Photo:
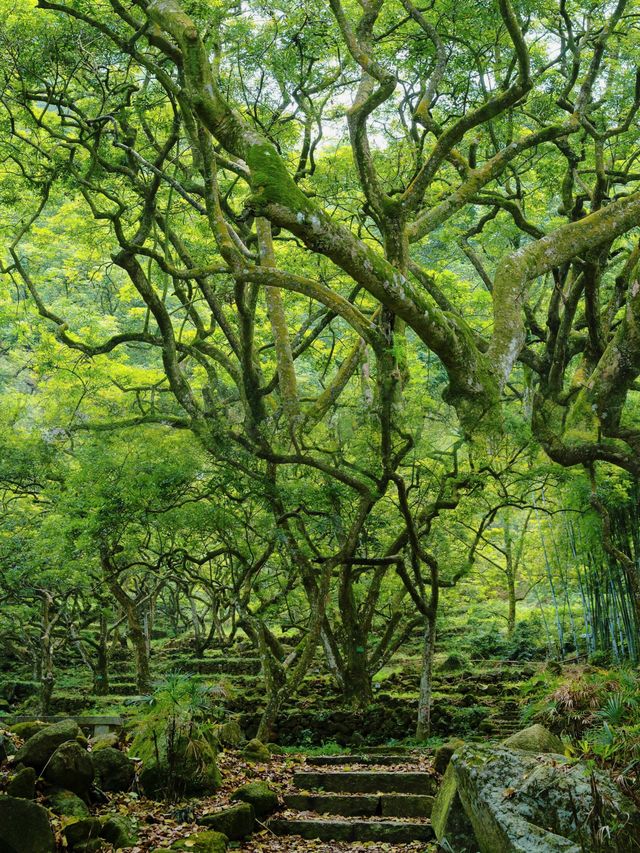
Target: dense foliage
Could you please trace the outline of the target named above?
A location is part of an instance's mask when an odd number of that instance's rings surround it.
[[[30,665],[42,711],[51,707],[60,652],[90,670],[95,694],[108,697],[118,654],[134,658],[138,692],[150,691],[153,630],[189,640],[196,655],[245,636],[259,655],[267,698],[258,734],[265,739],[315,661],[322,660],[346,703],[361,709],[373,701],[375,677],[410,643],[420,642],[421,670],[417,736],[430,733],[433,653],[467,630],[455,654],[516,661],[574,657],[611,665],[640,655],[639,422],[640,329],[638,145],[638,0],[596,3],[555,0],[438,1],[421,10],[409,0],[323,3],[78,0],[0,1],[0,226],[3,238],[0,285],[0,636],[9,661]]]

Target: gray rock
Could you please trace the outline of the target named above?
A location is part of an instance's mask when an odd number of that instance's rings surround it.
[[[72,720],[65,720],[45,727],[29,738],[17,752],[15,756],[15,760],[33,768],[40,772],[60,745],[68,741],[72,741],[80,735],[80,730],[76,722]]]
[[[56,850],[55,837],[50,825],[46,809],[26,799],[3,796],[0,800],[0,850],[4,853],[52,853]]]
[[[7,786],[7,794],[14,797],[18,797],[31,800],[35,799],[35,787],[37,775],[35,770],[30,767],[21,767],[10,780]]]
[[[112,792],[127,791],[131,786],[135,774],[134,763],[122,751],[109,747],[104,747],[95,752],[91,753],[95,770],[96,785],[103,791]]]
[[[598,849],[607,853],[629,853],[640,836],[640,813],[607,776],[556,754],[536,754],[503,746],[468,745],[453,754],[451,762],[460,799],[473,827],[480,853],[575,853],[587,849]]]
[[[89,790],[94,778],[94,769],[93,762],[89,753],[75,741],[69,741],[60,745],[50,759],[44,771],[44,777],[49,784],[72,791],[80,796],[85,795]]]

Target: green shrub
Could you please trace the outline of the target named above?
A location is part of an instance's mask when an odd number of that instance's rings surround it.
[[[130,724],[133,735],[130,753],[143,761],[143,769],[140,779],[145,792],[153,796],[160,795],[172,799],[188,794],[211,791],[217,787],[220,780],[217,768],[217,741],[213,724],[214,719],[220,719],[223,713],[215,698],[203,684],[183,675],[169,675],[166,681],[158,685],[154,693],[139,703],[137,714]]]
[[[608,668],[611,664],[611,655],[609,651],[601,650],[595,650],[589,657],[589,663],[595,667]]]

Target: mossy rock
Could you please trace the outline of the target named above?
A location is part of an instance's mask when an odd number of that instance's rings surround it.
[[[47,723],[40,721],[29,721],[14,724],[10,727],[10,731],[24,740],[27,740],[36,734],[48,727]]]
[[[207,814],[198,819],[199,824],[223,834],[231,841],[243,839],[254,831],[255,821],[253,806],[248,803],[242,802],[237,805],[223,809],[214,813]]]
[[[89,744],[93,753],[106,748],[117,748],[119,741],[118,735],[114,732],[104,733],[106,734],[97,735],[89,740]]]
[[[208,831],[198,832],[178,841],[174,842],[169,849],[172,851],[187,851],[187,853],[226,853],[227,849],[227,837],[221,833],[211,830]]]
[[[16,761],[35,768],[36,770],[41,771],[49,761],[58,748],[64,743],[75,740],[81,733],[77,724],[74,720],[68,719],[45,727],[30,737],[18,751],[15,756]]]
[[[64,826],[64,836],[67,842],[68,847],[76,849],[79,844],[99,837],[101,828],[101,824],[98,818],[89,816],[89,817],[74,818]]]
[[[242,752],[243,756],[249,761],[254,762],[267,762],[270,760],[271,754],[263,742],[254,738],[247,743]]]
[[[122,751],[107,746],[92,753],[97,786],[103,791],[112,792],[128,791],[133,781],[135,773],[134,764]]]
[[[44,778],[52,785],[72,791],[80,796],[84,796],[90,788],[94,778],[94,766],[90,754],[75,741],[68,741],[58,747],[48,762],[44,770]]]
[[[535,724],[515,733],[503,741],[504,745],[513,748],[541,754],[546,753],[564,754],[565,748],[561,739],[543,726],[539,724]]]
[[[116,850],[120,848],[134,846],[138,839],[138,833],[134,821],[129,817],[122,815],[107,815],[102,818],[102,824],[99,836],[109,842]]]
[[[455,738],[448,741],[437,748],[434,758],[434,769],[441,775],[445,773],[449,764],[452,755],[457,749],[464,745],[464,740],[457,738]]]
[[[452,653],[443,660],[438,668],[442,672],[454,672],[464,668],[468,662],[466,658],[461,655],[456,653]]]
[[[13,740],[5,733],[0,735],[0,764],[2,764],[9,756],[14,754],[16,750]]]
[[[49,819],[46,809],[26,799],[4,796],[0,798],[0,850],[9,853],[53,853],[56,849],[55,837],[50,825]]]
[[[45,802],[47,806],[54,814],[62,816],[84,817],[89,815],[89,810],[85,802],[76,794],[68,790],[58,789],[50,792]]]
[[[266,744],[266,745],[272,755],[282,755],[286,754],[284,749],[279,744],[270,742]]]
[[[99,838],[93,838],[79,843],[73,847],[74,853],[101,853],[105,849],[103,840]]]
[[[257,819],[262,821],[278,809],[279,802],[277,793],[265,782],[258,781],[248,783],[237,789],[229,798],[233,801],[240,801],[251,805]]]
[[[456,853],[474,853],[478,849],[474,831],[470,821],[465,812],[457,788],[457,784],[453,765],[449,762],[443,779],[434,801],[431,814],[431,823],[439,843],[444,849],[456,851]]]
[[[241,745],[246,739],[239,724],[235,721],[229,721],[219,726],[216,731],[217,738],[222,746],[235,748]]]
[[[9,781],[6,791],[8,795],[31,800],[35,799],[35,788],[37,776],[36,771],[30,767],[21,767]]]
[[[578,762],[572,762],[560,755],[527,752],[502,745],[468,744],[453,755],[450,766],[463,807],[475,831],[478,849],[483,853],[572,853],[591,848],[589,841],[584,847],[585,835],[591,840],[592,816],[598,812],[600,823],[610,828],[602,851],[621,853],[632,850],[640,837],[640,811],[619,790],[607,775]]]

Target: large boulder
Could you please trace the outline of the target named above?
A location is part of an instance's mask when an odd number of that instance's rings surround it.
[[[455,851],[455,853],[476,853],[477,844],[473,827],[463,807],[458,791],[454,769],[451,763],[448,763],[443,779],[433,804],[431,816],[431,822],[437,838],[444,849]],[[449,760],[454,753],[448,755]]]
[[[535,724],[513,734],[504,741],[505,745],[512,748],[538,753],[552,753],[564,755],[565,747],[561,739],[543,726],[539,724]]]
[[[14,797],[18,797],[31,800],[35,799],[36,771],[31,767],[21,767],[9,781],[7,788],[7,794]]]
[[[94,768],[92,759],[89,753],[75,741],[67,741],[58,747],[47,764],[44,773],[44,777],[49,784],[72,791],[80,796],[84,796],[89,791],[94,778]]]
[[[0,852],[5,853],[53,853],[56,849],[55,837],[50,825],[46,809],[26,799],[3,796],[0,799]]]
[[[199,824],[209,829],[222,833],[231,841],[239,840],[251,834],[254,830],[255,820],[253,807],[247,803],[241,803],[215,812],[204,815],[197,820]]]
[[[238,801],[250,804],[253,808],[256,818],[261,821],[266,818],[278,809],[279,802],[277,793],[265,782],[257,781],[244,784],[233,793],[230,798],[233,801]]]
[[[640,838],[640,813],[606,775],[556,754],[537,754],[500,745],[467,745],[453,754],[450,766],[457,794],[474,831],[477,847],[483,853],[577,853],[586,849],[596,849],[608,853],[629,853]]]
[[[31,736],[15,754],[15,761],[33,767],[40,773],[59,746],[68,741],[74,741],[81,733],[76,721],[68,719],[47,726]]]
[[[111,792],[121,792],[129,789],[133,781],[135,773],[134,763],[122,751],[109,747],[105,747],[91,753],[95,772],[96,784],[102,791]]]

